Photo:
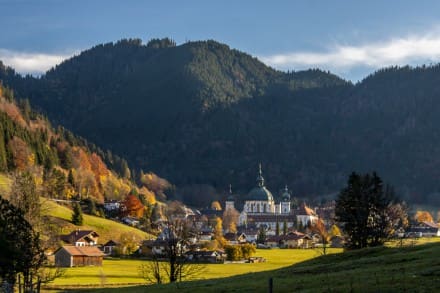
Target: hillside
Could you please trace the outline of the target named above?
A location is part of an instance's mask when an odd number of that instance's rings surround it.
[[[173,195],[189,204],[204,206],[225,192],[230,182],[237,193],[244,194],[253,186],[258,163],[262,162],[268,186],[277,197],[280,189],[287,183],[295,196],[312,198],[316,196],[338,192],[351,171],[378,171],[384,180],[393,184],[403,198],[412,202],[440,205],[438,171],[440,167],[439,155],[440,133],[436,128],[440,115],[440,66],[413,68],[389,68],[376,72],[358,84],[353,85],[332,74],[318,70],[285,73],[270,68],[251,56],[214,41],[189,42],[178,46],[170,39],[154,40],[145,45],[135,38],[96,46],[58,65],[40,78],[22,77],[9,68],[0,66],[0,79],[15,88],[18,97],[28,97],[32,105],[45,112],[54,124],[59,123],[116,154],[123,154],[134,168],[155,172],[169,179],[179,187]]]
[[[272,271],[253,273],[222,279],[217,279],[202,281],[185,282],[171,285],[148,286],[148,292],[167,292],[175,290],[182,292],[268,292],[268,279],[273,277],[273,292],[407,292],[432,292],[438,290],[438,284],[440,268],[440,263],[437,259],[440,255],[440,245],[436,243],[404,248],[371,248],[323,256],[284,268]],[[123,292],[143,292],[147,290],[145,286],[123,288]],[[122,288],[108,289],[84,290],[80,292],[119,292]]]
[[[12,90],[0,84],[0,196],[7,199],[16,206],[22,208],[36,230],[41,233],[44,245],[54,249],[58,247],[58,235],[67,234],[76,229],[91,229],[99,232],[101,245],[111,239],[118,241],[128,234],[139,242],[152,236],[142,231],[104,218],[108,217],[113,218],[134,215],[142,219],[142,230],[151,231],[151,222],[160,216],[160,211],[166,204],[158,201],[166,198],[164,191],[171,186],[169,182],[152,173],[142,174],[140,186],[130,179],[131,173],[126,161],[108,151],[104,151],[97,146],[61,127],[53,128],[46,118],[32,109],[26,100],[16,101]],[[127,208],[125,212],[118,210],[112,212],[104,211],[103,206],[104,200],[115,200],[132,207],[135,202],[133,210]],[[84,223],[77,226],[72,223],[72,202],[79,202],[83,212]],[[54,201],[62,202],[64,206],[58,205]],[[128,194],[131,200],[125,200]],[[40,204],[36,203],[40,198]]]
[[[96,231],[99,235],[99,244],[103,244],[110,240],[119,240],[122,234],[127,233],[139,240],[148,239],[153,236],[138,229],[113,221],[90,215],[84,215],[84,221],[82,226],[76,226],[71,223],[72,210],[64,206],[59,205],[54,202],[44,199],[42,201],[45,216],[48,216],[49,222],[55,224],[59,227],[61,234],[67,234],[76,229]]]

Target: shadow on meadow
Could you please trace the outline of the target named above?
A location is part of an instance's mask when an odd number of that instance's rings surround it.
[[[296,264],[292,266],[271,271],[260,272],[219,279],[186,282],[162,285],[138,286],[118,288],[105,288],[82,290],[74,290],[78,292],[127,292],[131,293],[144,292],[168,292],[172,291],[187,292],[245,292],[249,291],[262,292],[268,292],[270,277],[273,281],[273,292],[377,292],[416,291],[431,292],[437,290],[440,279],[440,242],[409,247],[400,248],[392,247],[379,247],[322,256]]]

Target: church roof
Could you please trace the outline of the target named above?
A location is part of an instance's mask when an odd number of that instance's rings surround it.
[[[256,182],[257,182],[257,186],[252,189],[248,194],[246,200],[253,201],[272,201],[274,200],[271,192],[265,187],[264,183],[264,179],[262,175],[262,171],[260,163],[259,170],[259,174],[258,174]]]

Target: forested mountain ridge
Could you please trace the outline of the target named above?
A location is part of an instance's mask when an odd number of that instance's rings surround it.
[[[131,179],[131,173],[127,163],[124,159],[100,148],[81,137],[75,135],[61,126],[53,128],[46,117],[32,110],[27,99],[16,101],[12,90],[0,84],[0,176],[2,180],[0,188],[0,196],[14,199],[21,190],[17,187],[24,178],[32,178],[39,197],[63,200],[79,199],[91,201],[101,204],[106,200],[122,200],[132,192],[143,195],[152,202],[156,203],[156,195],[163,199],[164,194],[148,188],[152,180],[159,181],[155,174],[143,174],[143,176],[152,178],[140,178],[142,187],[138,187]],[[24,185],[28,189],[32,188]]]
[[[53,122],[59,123],[118,154],[124,154],[132,165],[140,169],[154,171],[182,187],[180,196],[190,204],[206,204],[199,194],[217,193],[214,189],[202,188],[199,184],[211,184],[221,193],[230,182],[238,192],[243,193],[253,186],[257,163],[262,161],[268,186],[276,195],[286,182],[297,196],[311,196],[337,192],[351,171],[377,171],[405,197],[416,202],[438,202],[436,194],[440,189],[438,178],[440,133],[436,128],[440,115],[440,66],[391,68],[381,70],[354,85],[332,74],[318,70],[284,73],[266,66],[255,58],[214,41],[189,42],[178,46],[169,39],[153,40],[144,46],[137,38],[96,46],[62,63],[39,78],[18,76],[9,68],[0,69],[0,79],[14,87],[18,96],[29,98],[32,104],[45,112]]]

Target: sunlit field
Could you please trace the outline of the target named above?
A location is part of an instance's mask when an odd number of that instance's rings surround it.
[[[64,275],[49,285],[52,287],[65,288],[95,286],[93,287],[137,284],[146,283],[139,275],[139,267],[148,261],[142,260],[126,260],[110,259],[104,261],[102,267],[89,267],[67,268]],[[210,279],[226,277],[248,273],[272,270],[309,260],[318,256],[322,255],[322,251],[313,249],[258,249],[255,256],[260,256],[265,258],[267,262],[258,263],[207,264],[202,274],[198,275],[195,279]],[[337,253],[342,252],[342,249],[328,249],[328,253]]]

